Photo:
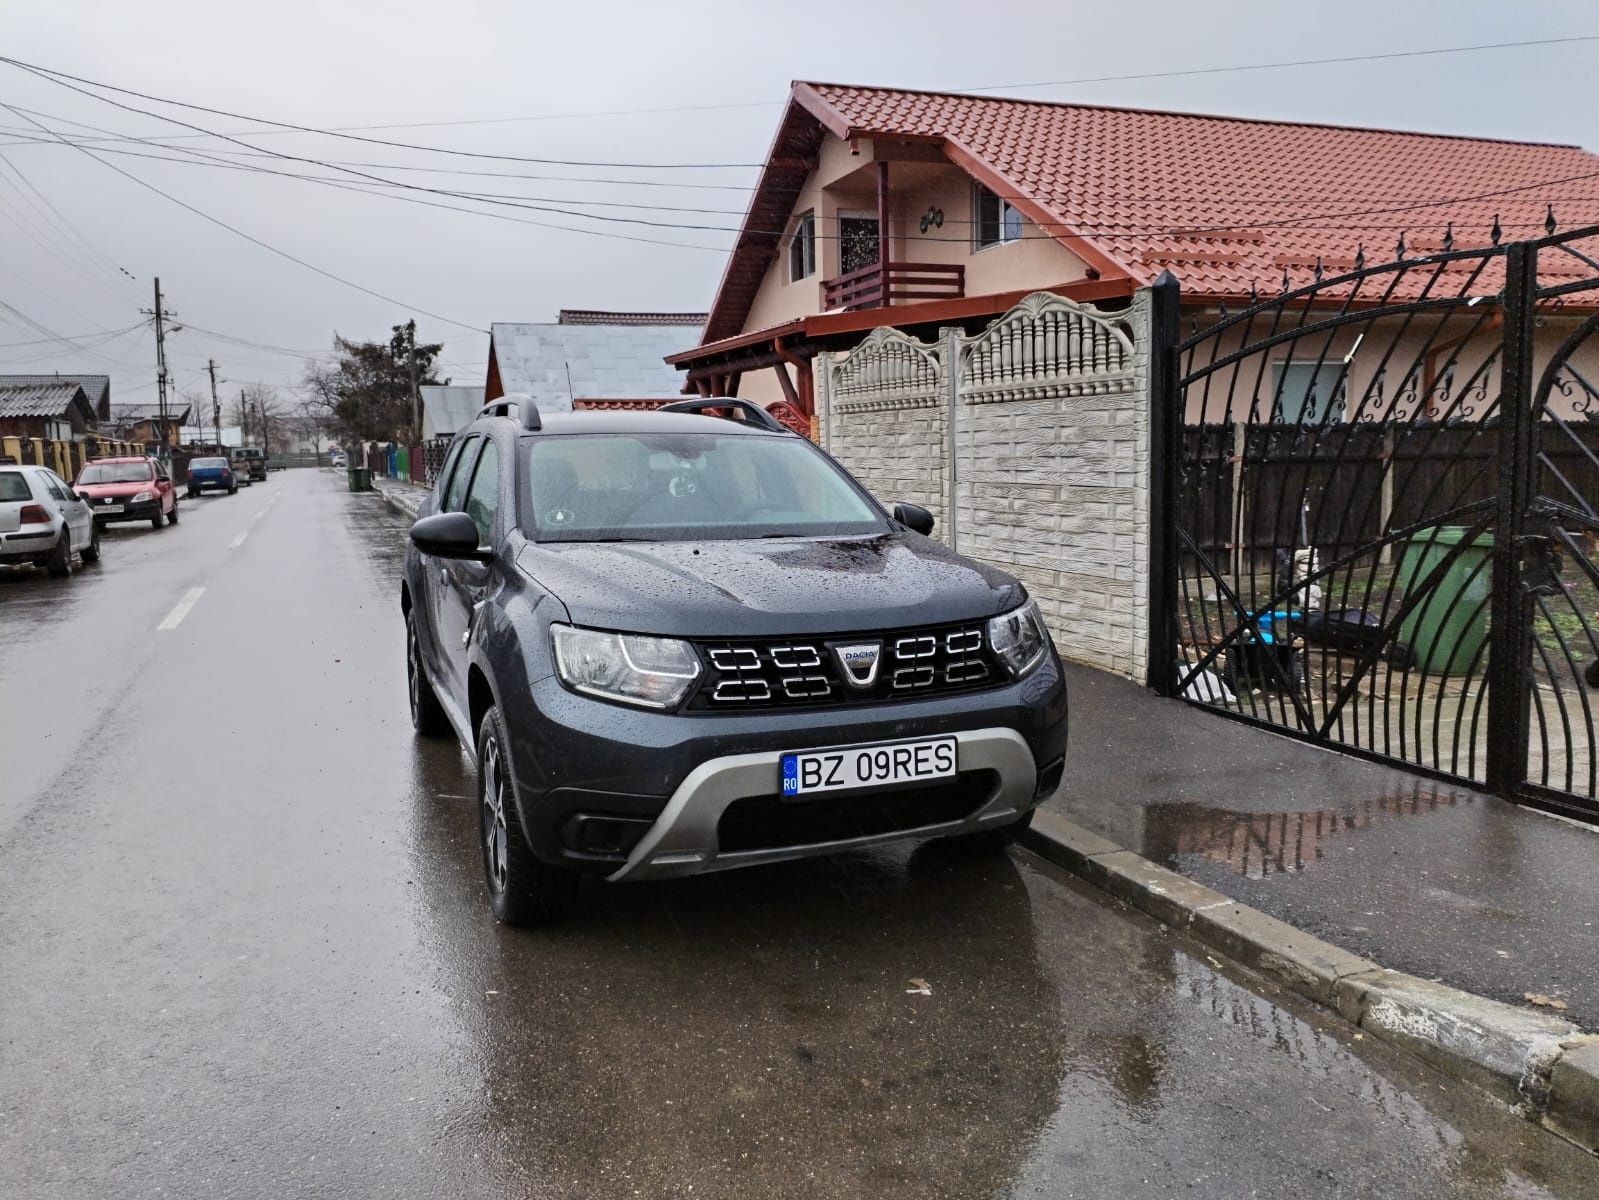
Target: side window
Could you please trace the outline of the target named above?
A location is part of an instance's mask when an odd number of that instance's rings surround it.
[[[484,444],[466,501],[465,510],[477,526],[480,544],[488,544],[499,501],[499,491],[497,449],[492,440],[485,439]]]
[[[65,500],[66,496],[58,482],[57,478],[52,472],[46,471],[43,474],[43,480],[49,493],[57,500]]]
[[[436,490],[441,500],[446,493],[452,478],[452,473],[462,456],[467,439],[456,438],[449,448],[444,461],[439,470],[435,485]]]
[[[475,437],[468,439],[455,464],[453,473],[449,478],[440,511],[459,511],[471,476],[473,464],[480,448],[482,439]]]

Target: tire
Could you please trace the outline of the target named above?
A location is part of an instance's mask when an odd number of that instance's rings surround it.
[[[90,543],[80,551],[80,557],[84,564],[98,564],[101,558],[100,543],[101,526],[97,523],[92,526]]]
[[[157,513],[150,518],[152,529],[159,531],[164,527],[165,523],[163,515],[158,508]]]
[[[188,499],[194,500],[198,498],[200,493],[197,489],[190,488],[186,494]]]
[[[70,573],[72,549],[69,530],[63,528],[59,541],[46,561],[46,570],[52,578],[66,578]]]
[[[171,512],[167,516],[167,523],[170,525],[176,525],[179,520],[179,513],[177,503],[175,499]]]
[[[228,486],[227,491],[227,495],[234,495],[238,491],[236,483]]]
[[[478,804],[480,841],[491,908],[498,922],[515,927],[555,922],[575,909],[581,880],[576,872],[540,862],[528,847],[515,806],[509,764],[509,741],[499,709],[491,706],[483,717],[478,738]]]
[[[408,700],[413,727],[418,734],[425,737],[442,737],[452,732],[442,707],[422,665],[420,645],[413,612],[406,613]]]
[[[1036,807],[1017,820],[1004,826],[989,828],[973,833],[953,837],[948,840],[963,849],[978,854],[1000,853],[1014,843],[1031,826]]]

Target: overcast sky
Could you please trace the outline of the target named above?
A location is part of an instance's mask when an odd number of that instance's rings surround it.
[[[1599,33],[1599,13],[1591,2],[1281,4],[1144,0],[1140,3],[809,3],[588,2],[287,0],[252,5],[202,0],[11,0],[0,6],[0,55],[152,96],[319,129],[363,127],[359,135],[491,155],[588,163],[695,164],[684,169],[550,165],[428,153],[279,130],[109,92],[122,103],[241,137],[255,152],[72,91],[0,63],[1,103],[0,155],[0,372],[111,372],[115,400],[155,399],[154,339],[138,323],[156,275],[185,329],[168,341],[179,388],[199,392],[211,356],[232,394],[243,381],[292,384],[309,353],[326,354],[333,334],[374,339],[414,314],[422,339],[445,341],[444,369],[455,382],[482,383],[491,321],[552,321],[558,307],[704,309],[710,302],[755,169],[765,152],[793,78],[959,90],[1000,87],[1019,96],[1599,145],[1599,112],[1587,99],[1599,67],[1599,42],[1121,82],[1029,84]],[[498,208],[505,220],[424,206],[465,201],[392,189],[378,196],[218,164],[298,171],[365,187],[349,170],[436,188],[517,195],[529,203],[664,225],[630,224],[520,208]],[[71,138],[153,137],[181,150],[105,140],[88,143],[102,162],[67,144],[37,144],[41,125]],[[256,156],[266,151],[355,165],[344,172]],[[44,339],[48,335],[93,335],[71,348]]]

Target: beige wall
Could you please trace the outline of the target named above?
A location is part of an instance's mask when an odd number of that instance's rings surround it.
[[[1048,287],[1086,277],[1085,263],[1029,222],[1023,224],[1023,240],[974,252],[971,244],[973,193],[971,177],[953,164],[889,161],[891,257],[896,261],[959,263],[966,267],[965,295],[976,295]],[[876,216],[875,153],[870,141],[860,143],[860,154],[852,155],[846,142],[827,134],[821,146],[818,165],[795,200],[784,229],[791,230],[797,216],[813,210],[817,219],[817,271],[812,277],[789,282],[786,235],[768,268],[743,327],[746,332],[823,311],[822,281],[839,275],[838,215],[843,211]],[[920,232],[920,217],[935,206],[944,212],[944,225]],[[896,171],[913,180],[909,185],[895,186]]]

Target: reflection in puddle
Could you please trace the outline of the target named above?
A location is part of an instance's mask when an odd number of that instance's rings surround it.
[[[1170,864],[1188,855],[1228,866],[1247,879],[1261,879],[1274,874],[1296,873],[1323,859],[1325,845],[1342,835],[1404,817],[1419,816],[1473,802],[1469,795],[1422,779],[1397,784],[1391,793],[1337,807],[1268,813],[1237,811],[1186,803],[1150,805],[1144,854]]]

